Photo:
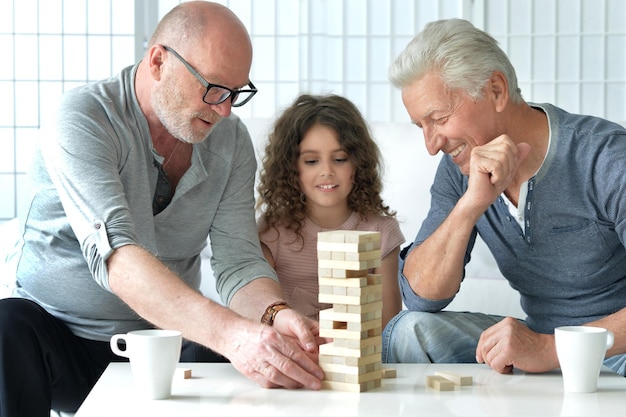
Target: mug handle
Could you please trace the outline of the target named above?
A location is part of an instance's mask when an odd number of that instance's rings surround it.
[[[613,346],[614,342],[614,334],[612,331],[608,330],[607,329],[606,347],[607,350],[611,348]]]
[[[111,337],[110,341],[110,345],[111,349],[116,355],[124,357],[129,358],[128,348],[128,344],[125,338],[127,334],[116,334]],[[126,342],[126,348],[125,350],[121,350],[118,345],[118,341],[120,341],[121,340],[125,342]]]

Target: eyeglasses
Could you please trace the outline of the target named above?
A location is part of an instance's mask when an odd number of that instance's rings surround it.
[[[166,50],[170,52],[181,61],[193,76],[207,89],[203,97],[203,101],[207,104],[213,105],[220,104],[230,98],[232,107],[238,107],[242,106],[252,99],[252,98],[258,91],[251,81],[247,85],[251,88],[234,90],[221,85],[210,83],[203,78],[192,66],[173,49],[167,46],[162,45]]]

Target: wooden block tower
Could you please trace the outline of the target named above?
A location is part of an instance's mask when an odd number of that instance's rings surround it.
[[[321,345],[319,351],[319,362],[326,375],[322,384],[323,388],[334,390],[362,392],[381,386],[382,372],[381,352],[382,348],[381,324],[382,310],[382,277],[378,274],[369,274],[367,270],[381,266],[380,232],[338,230],[318,233],[319,302],[333,304],[332,308],[320,311],[319,315],[320,329],[320,336],[333,338],[333,342]]]

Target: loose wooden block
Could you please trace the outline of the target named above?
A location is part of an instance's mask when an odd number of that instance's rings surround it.
[[[472,376],[465,376],[457,374],[452,372],[446,371],[436,371],[434,375],[440,376],[452,382],[456,385],[463,386],[468,386],[473,384],[473,380]]]
[[[436,375],[426,375],[426,386],[430,387],[439,391],[449,391],[454,390],[454,383],[440,376]]]
[[[383,368],[382,371],[382,378],[385,379],[396,378],[397,373],[395,368]]]

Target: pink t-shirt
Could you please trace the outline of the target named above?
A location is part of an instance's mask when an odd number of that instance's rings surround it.
[[[301,232],[304,240],[304,247],[301,240],[296,238],[293,232],[282,227],[277,229],[273,228],[261,234],[259,239],[269,248],[275,263],[275,267],[286,303],[304,315],[317,320],[319,310],[332,307],[328,304],[319,304],[318,299],[319,288],[318,281],[317,248],[317,233],[330,230],[319,227],[307,218],[305,221]],[[337,230],[381,231],[381,254],[383,258],[405,241],[397,220],[392,217],[377,216],[363,222],[358,214],[354,213]],[[280,231],[280,238],[277,238]]]

